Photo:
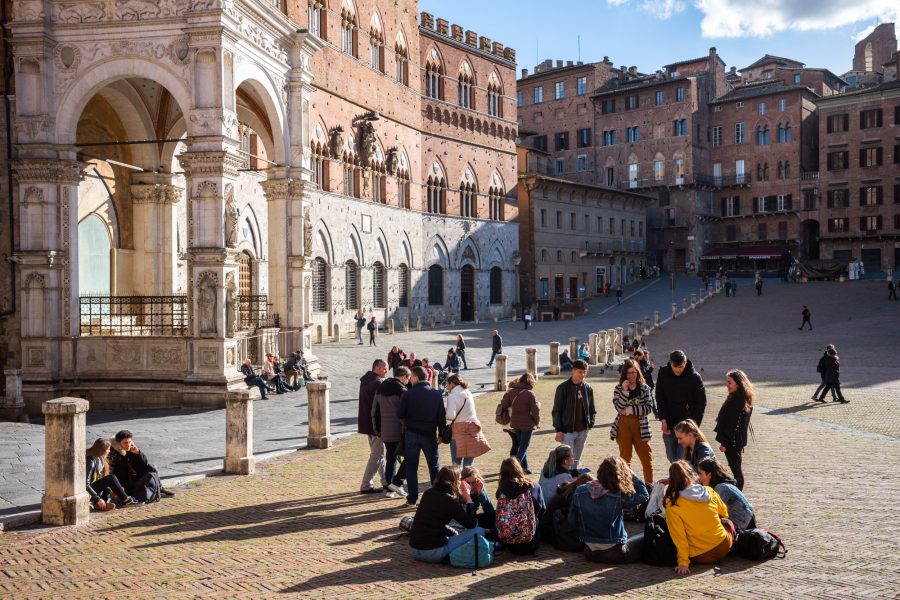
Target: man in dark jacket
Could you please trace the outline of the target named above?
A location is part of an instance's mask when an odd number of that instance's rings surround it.
[[[255,386],[259,388],[262,399],[267,399],[267,386],[264,380],[254,372],[251,359],[246,359],[240,369],[245,378],[244,380],[248,387],[252,387]]]
[[[818,400],[819,394],[826,388],[825,373],[828,361],[828,356],[827,351],[835,349],[834,344],[828,344],[822,356],[819,360],[817,366],[817,371],[820,375],[821,382],[820,384],[812,396],[812,400]],[[836,400],[836,396],[832,390],[832,398]]]
[[[804,326],[808,324],[810,331],[812,331],[811,320],[811,313],[807,306],[803,304],[802,318],[802,322],[801,327],[797,330],[803,330]]]
[[[387,484],[385,477],[385,470],[384,445],[380,437],[376,435],[372,420],[372,412],[375,395],[387,372],[387,365],[384,360],[378,359],[373,362],[372,369],[364,374],[360,379],[358,421],[358,433],[366,435],[370,450],[369,457],[364,472],[360,488],[360,493],[375,493],[383,491]],[[380,476],[381,484],[379,488],[374,487],[373,480],[376,473]]]
[[[110,472],[116,476],[127,493],[138,502],[156,502],[161,496],[172,497],[176,493],[162,487],[156,468],[150,463],[147,457],[133,441],[133,434],[128,430],[122,430],[116,434],[109,457],[110,465]]]
[[[497,355],[502,353],[502,339],[497,330],[492,330],[492,354],[488,363],[487,364],[488,367],[492,366],[492,364],[496,356]]]
[[[386,455],[385,480],[388,484],[385,496],[391,498],[406,496],[407,492],[403,489],[402,484],[406,477],[406,461],[401,462],[398,469],[397,464],[400,455],[398,451],[403,433],[398,413],[401,396],[406,392],[409,381],[410,371],[405,367],[399,365],[393,369],[393,376],[380,384],[376,391],[372,413],[372,421],[376,435],[383,441]]]
[[[556,441],[571,446],[576,463],[579,463],[589,431],[594,426],[596,410],[591,386],[585,382],[588,366],[584,361],[576,359],[573,363],[572,376],[557,387],[555,395],[552,413],[553,425],[556,432]]]
[[[681,421],[691,419],[699,426],[702,421],[707,401],[703,381],[682,350],[675,350],[669,356],[669,362],[659,370],[655,387],[658,412],[667,456],[671,463],[682,458],[683,451],[678,444],[672,428]]]
[[[441,392],[432,388],[424,367],[418,366],[411,369],[411,387],[401,397],[398,415],[405,430],[404,438],[405,448],[404,457],[407,467],[407,504],[415,505],[418,498],[418,468],[420,452],[424,454],[428,466],[430,479],[434,481],[440,468],[438,450],[438,433],[446,423],[445,408]]]

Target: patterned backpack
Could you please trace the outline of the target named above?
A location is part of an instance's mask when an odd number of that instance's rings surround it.
[[[537,524],[532,499],[531,492],[525,492],[512,499],[507,498],[503,493],[499,495],[496,516],[496,528],[500,541],[506,544],[518,544],[531,542],[535,536]]]

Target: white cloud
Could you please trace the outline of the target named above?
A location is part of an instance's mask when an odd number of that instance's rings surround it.
[[[742,0],[695,0],[695,6],[703,15],[701,26],[702,35],[709,38],[730,37],[765,37],[788,29],[803,31],[829,29],[869,20],[877,17],[884,21],[896,21],[900,14],[897,0],[857,0],[851,4],[843,0],[757,0],[752,4]]]
[[[681,0],[639,0],[640,9],[660,19],[664,20],[668,19],[674,15],[681,12],[685,9],[685,3]],[[629,3],[629,0],[607,0],[608,5],[619,6]]]

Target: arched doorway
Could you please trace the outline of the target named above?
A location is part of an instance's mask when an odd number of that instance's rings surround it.
[[[80,293],[96,295],[110,295],[112,290],[111,281],[111,240],[105,224],[97,215],[89,215],[78,224],[78,282]]]
[[[474,321],[475,309],[475,277],[474,268],[470,265],[464,265],[460,271],[460,321]]]
[[[819,260],[819,245],[818,241],[819,237],[820,226],[818,220],[807,220],[802,222],[801,229],[800,258],[806,260]]]

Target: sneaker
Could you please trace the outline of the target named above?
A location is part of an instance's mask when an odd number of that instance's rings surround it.
[[[371,494],[380,493],[385,490],[382,489],[384,488],[376,488],[372,487],[374,488],[363,489],[358,493],[365,494]]]
[[[406,497],[408,493],[403,489],[402,485],[399,486],[392,483],[387,486],[388,490],[401,496]]]
[[[393,499],[400,497],[400,495],[394,492],[390,491],[386,491],[384,494],[385,499],[386,498]]]
[[[824,398],[818,398],[814,396],[813,398],[816,402],[825,403],[825,402]]]
[[[176,492],[170,490],[165,488],[160,489],[161,496],[168,497],[172,497],[176,496]]]

